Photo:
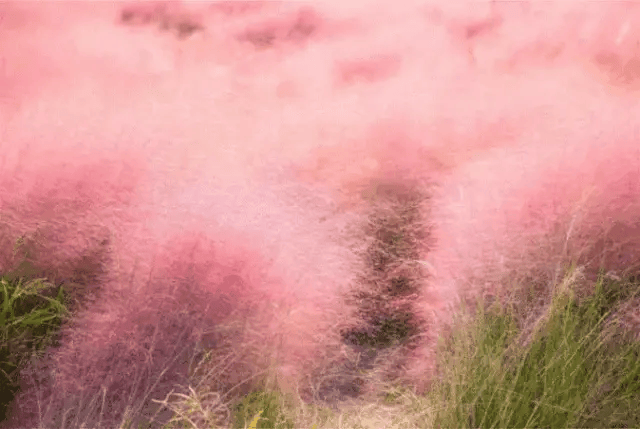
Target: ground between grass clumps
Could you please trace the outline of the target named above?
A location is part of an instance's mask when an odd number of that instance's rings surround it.
[[[392,181],[372,183],[363,193],[370,200],[370,212],[362,229],[365,245],[360,253],[361,269],[356,282],[345,299],[354,310],[358,323],[340,330],[342,340],[358,357],[356,362],[346,361],[324,374],[324,383],[318,388],[314,398],[330,404],[352,398],[357,398],[378,389],[378,385],[397,378],[397,368],[401,367],[403,358],[415,344],[416,340],[425,328],[426,322],[418,317],[414,308],[415,302],[419,297],[427,274],[417,262],[423,255],[423,251],[430,239],[424,212],[429,198],[417,187]],[[382,372],[381,377],[372,376],[376,372]]]

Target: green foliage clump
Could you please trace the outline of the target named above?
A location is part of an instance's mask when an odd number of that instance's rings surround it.
[[[261,414],[256,422],[256,426],[251,426],[257,429],[293,429],[294,425],[292,421],[285,416],[282,407],[281,395],[273,391],[258,390],[251,393],[245,397],[235,406],[233,428],[238,429],[244,429],[254,422],[256,415]]]
[[[48,346],[52,344],[62,322],[69,313],[64,304],[64,292],[62,287],[58,288],[42,279],[35,279],[27,281],[23,279],[4,276],[0,278],[0,421],[6,419],[8,407],[18,390],[18,370],[29,358],[42,351]]]
[[[525,336],[517,330],[514,316],[506,309],[495,307],[486,311],[479,306],[476,324],[471,331],[457,330],[448,343],[440,364],[445,375],[430,394],[433,399],[443,405],[437,414],[436,423],[442,427],[480,427],[484,428],[509,427],[640,427],[640,414],[637,409],[640,398],[640,345],[636,342],[624,342],[605,328],[605,320],[621,297],[614,285],[605,289],[603,283],[599,281],[594,295],[578,304],[569,290],[557,294],[549,310],[529,335]]]

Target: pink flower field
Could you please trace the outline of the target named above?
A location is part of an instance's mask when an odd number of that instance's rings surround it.
[[[246,1],[178,2],[4,1],[0,12],[0,272],[46,278],[73,293],[72,315],[44,359],[22,369],[21,388],[6,427],[117,427],[126,416],[147,416],[159,411],[158,402],[208,371],[210,391],[245,396],[259,380],[306,402],[335,406],[373,396],[392,379],[418,393],[426,392],[437,372],[435,342],[444,334],[457,304],[479,297],[509,300],[516,292],[516,285],[536,279],[540,303],[572,263],[581,266],[590,282],[602,271],[621,276],[638,272],[640,258],[640,4],[620,2],[406,0],[401,2],[323,0],[315,2]],[[19,239],[25,252],[13,251]]]

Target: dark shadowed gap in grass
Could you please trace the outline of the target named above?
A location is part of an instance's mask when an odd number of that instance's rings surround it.
[[[474,323],[454,330],[450,339],[441,344],[440,366],[442,377],[428,396],[438,406],[434,423],[440,427],[554,427],[639,427],[640,413],[636,406],[640,401],[640,344],[623,339],[614,326],[604,322],[619,303],[638,293],[638,283],[605,281],[602,277],[595,286],[595,293],[578,305],[570,289],[572,279],[568,277],[555,293],[553,302],[528,339],[518,330],[511,310],[494,305],[486,309],[479,303]],[[468,313],[463,312],[458,321],[468,320]]]
[[[362,232],[368,243],[361,253],[362,267],[357,283],[346,298],[356,311],[359,322],[340,331],[344,344],[356,351],[363,357],[354,368],[345,367],[341,372],[348,375],[341,381],[321,390],[320,395],[323,399],[336,396],[342,399],[359,397],[365,390],[363,375],[374,369],[374,363],[380,353],[387,350],[412,347],[413,341],[424,328],[424,321],[417,316],[414,307],[425,274],[415,261],[421,259],[423,247],[430,238],[424,215],[425,206],[428,196],[417,187],[398,182],[374,183],[362,194],[371,202],[371,211]]]

